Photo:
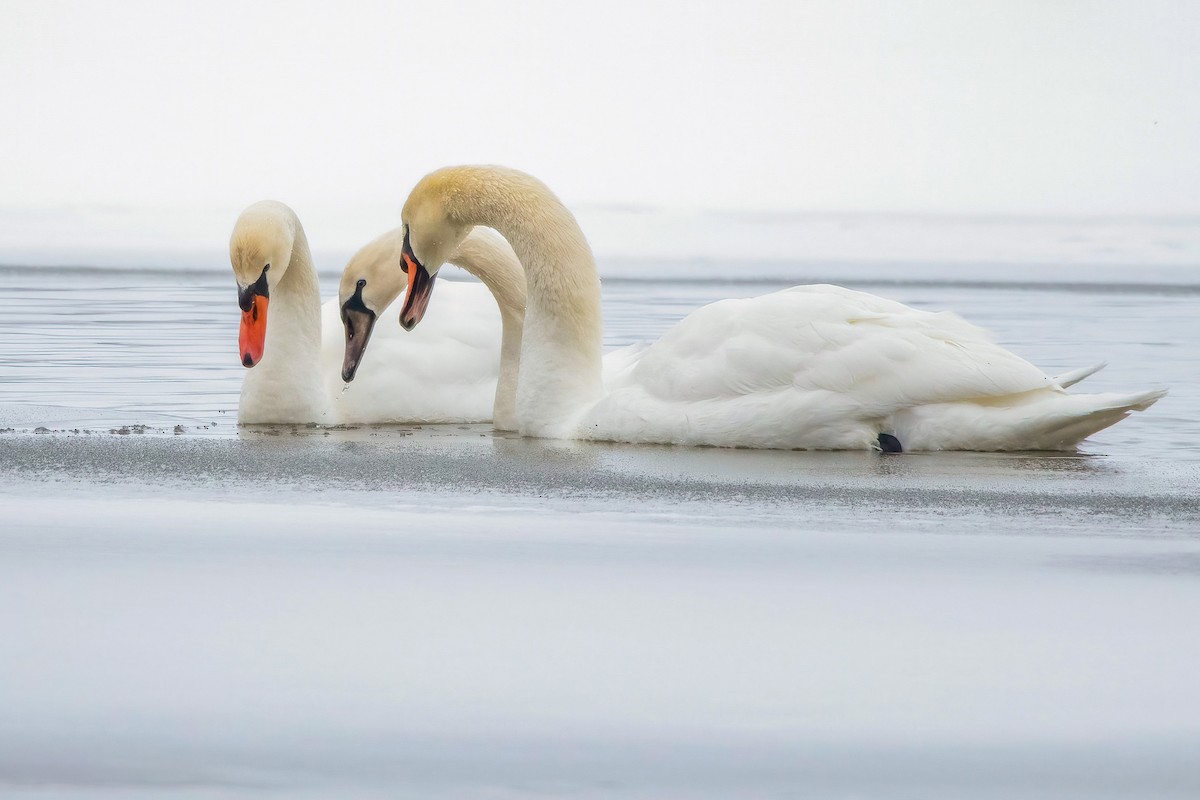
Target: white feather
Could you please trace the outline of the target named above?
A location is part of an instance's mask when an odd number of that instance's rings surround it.
[[[422,325],[410,332],[400,327],[396,313],[381,314],[370,339],[369,351],[353,382],[347,385],[340,379],[345,339],[337,297],[322,306],[322,346],[319,366],[333,417],[338,423],[418,423],[491,422],[500,356],[500,314],[490,292],[480,283],[442,281],[438,287],[437,306],[442,313],[429,321],[435,325],[427,332]]]
[[[750,299],[720,301],[695,311],[645,350],[621,381],[610,383],[609,392],[582,415],[578,431],[587,438],[738,447],[826,449],[875,448],[880,432],[895,435],[906,449],[1063,449],[1162,396],[1157,392],[1128,395],[1068,395],[1058,383],[1028,362],[993,343],[986,332],[951,313],[919,311],[872,295],[835,286],[799,286]]]

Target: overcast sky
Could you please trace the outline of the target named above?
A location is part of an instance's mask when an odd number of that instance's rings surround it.
[[[489,162],[519,167],[542,177],[569,202],[694,209],[863,210],[1085,214],[1200,214],[1200,2],[963,2],[590,2],[153,2],[75,3],[1,0],[0,5],[0,207],[36,208],[98,203],[137,207],[192,206],[238,209],[264,196],[319,208],[382,206],[392,215],[417,177],[445,163]]]

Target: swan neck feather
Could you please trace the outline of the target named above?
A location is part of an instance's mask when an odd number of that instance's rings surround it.
[[[245,423],[267,420],[278,422],[301,422],[322,421],[326,411],[323,387],[319,370],[321,319],[319,282],[305,233],[294,213],[290,220],[294,233],[293,245],[284,274],[271,292],[263,359],[245,374],[239,404],[239,421]]]
[[[498,430],[516,430],[516,399],[526,302],[526,283],[525,272],[512,247],[501,235],[478,226],[468,235],[451,256],[450,261],[481,281],[494,297],[500,313],[502,332],[499,373],[494,397],[493,424]]]
[[[575,218],[562,202],[540,181],[519,171],[495,167],[464,167],[441,171],[428,177],[413,194],[424,191],[438,195],[448,218],[462,225],[482,225],[495,229],[509,242],[524,268],[527,294],[516,401],[518,430],[529,435],[566,436],[577,417],[602,394],[600,285],[591,250]]]

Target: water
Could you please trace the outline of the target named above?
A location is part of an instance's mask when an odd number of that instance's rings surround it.
[[[0,269],[0,429],[0,607],[0,795],[31,798],[468,797],[1195,797],[1200,790],[1196,618],[1200,610],[1200,354],[1195,316],[1200,280],[1190,271],[942,267],[740,265],[728,273],[703,263],[618,262],[604,286],[607,346],[651,339],[697,304],[813,280],[836,280],[928,309],[953,308],[1052,374],[1108,359],[1110,366],[1084,384],[1100,391],[1170,386],[1166,400],[1089,440],[1082,454],[948,454],[786,453],[528,441],[472,426],[338,430],[271,428],[237,431],[237,314],[231,277],[220,271]]]
[[[734,271],[739,280],[692,279],[671,263],[632,266],[620,261],[611,270],[623,276],[604,282],[605,345],[611,347],[655,339],[689,311],[720,298],[753,296],[803,282],[831,281],[882,294],[921,309],[951,309],[994,332],[998,341],[1053,374],[1105,360],[1110,365],[1084,385],[1098,392],[1168,386],[1172,393],[1148,415],[1138,415],[1094,438],[1086,450],[1114,456],[1195,460],[1200,458],[1200,419],[1188,411],[1200,405],[1200,340],[1194,320],[1200,285],[1178,270],[1153,283],[1079,280],[1092,271],[1063,272],[1042,283],[1006,280],[1009,270],[949,266],[937,268],[796,268],[786,277],[758,275],[780,272],[778,265]],[[231,278],[222,272],[167,270],[58,270],[41,267],[0,271],[0,405],[66,406],[114,424],[169,422],[189,427],[217,422],[231,436],[243,370],[236,353],[237,316]],[[323,276],[323,297],[336,293],[336,276]]]

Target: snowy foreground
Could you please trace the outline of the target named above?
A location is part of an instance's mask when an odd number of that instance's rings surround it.
[[[0,710],[0,795],[25,798],[263,798],[1194,797],[1200,795],[1200,639],[1195,634],[1200,601],[1200,465],[1142,467],[1105,458],[1046,456],[808,454],[540,443],[492,437],[485,427],[401,431],[258,431],[229,436],[0,434]]]
[[[1200,798],[1200,418],[1196,226],[948,224],[914,234],[908,221],[863,227],[845,220],[725,220],[711,227],[680,222],[680,236],[700,249],[776,241],[802,261],[729,262],[716,250],[704,261],[603,263],[606,347],[653,339],[699,304],[811,282],[848,283],[928,310],[954,309],[1051,374],[1109,361],[1084,387],[1097,392],[1170,387],[1164,401],[1089,440],[1082,455],[780,453],[535,442],[494,436],[486,426],[377,430],[235,429],[242,368],[235,345],[239,311],[225,253],[226,214],[202,270],[0,267],[0,797],[26,800],[439,798],[713,798]],[[849,242],[878,248],[888,258],[840,264]],[[890,260],[962,252],[972,260],[924,267]],[[341,263],[325,260],[327,298]],[[896,236],[940,250],[907,251]],[[41,253],[35,264],[81,263]]]

